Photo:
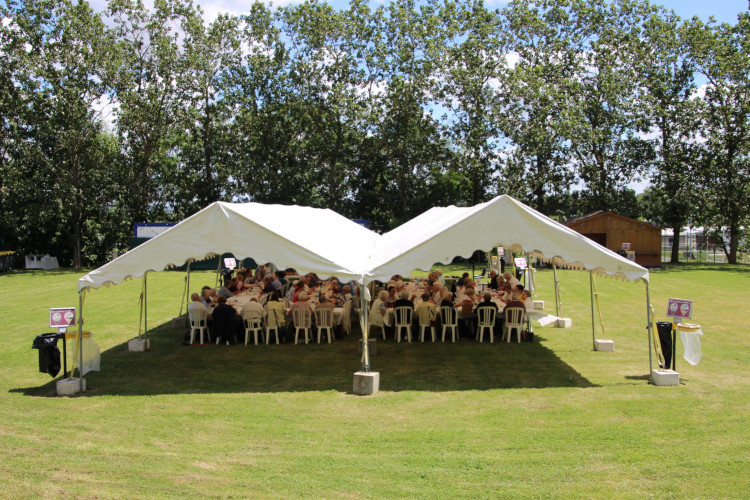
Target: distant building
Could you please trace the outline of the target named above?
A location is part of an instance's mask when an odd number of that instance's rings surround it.
[[[605,247],[615,252],[624,253],[632,260],[645,267],[657,267],[661,265],[662,228],[649,223],[636,220],[611,212],[598,211],[570,220],[566,222],[566,226],[574,230]]]

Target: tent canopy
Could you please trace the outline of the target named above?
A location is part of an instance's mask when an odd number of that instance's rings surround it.
[[[343,281],[362,280],[363,258],[369,257],[375,242],[381,236],[328,209],[295,206],[215,202],[187,219],[112,261],[80,278],[78,284],[79,290],[120,283],[128,278],[141,276],[148,271],[160,271],[166,268],[228,252],[239,258],[252,257],[259,263],[272,262],[280,266],[291,267],[305,273],[314,272],[322,276],[336,276]]]
[[[501,195],[490,201],[470,207],[435,207],[384,235],[378,241],[367,271],[368,279],[384,280],[395,274],[416,269],[427,270],[436,263],[449,263],[456,255],[467,257],[479,249],[488,251],[497,246],[502,246],[517,252],[529,253],[535,257],[562,267],[587,270],[629,280],[648,279],[648,270],[633,262],[628,260],[507,195]]]
[[[145,243],[79,279],[79,290],[119,283],[130,277],[139,277],[149,270],[158,271],[192,260],[197,260],[229,251],[239,258],[252,257],[259,262],[273,262],[282,267],[293,267],[302,272],[314,272],[322,276],[336,276],[343,281],[355,280],[364,283],[374,280],[384,281],[394,274],[405,274],[416,269],[428,270],[435,263],[448,263],[457,255],[468,256],[477,249],[489,250],[498,245],[532,255],[560,266],[586,270],[630,280],[649,279],[647,270],[526,206],[509,196],[504,195],[472,207],[436,207],[395,229],[381,236],[329,210],[295,206],[216,202]]]

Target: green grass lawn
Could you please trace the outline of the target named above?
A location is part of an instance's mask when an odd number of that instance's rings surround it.
[[[606,337],[615,341],[615,353],[592,352],[588,273],[559,271],[565,316],[573,318],[572,329],[535,328],[539,342],[520,344],[462,342],[411,344],[380,341],[371,367],[380,373],[380,393],[366,397],[352,395],[352,375],[360,366],[355,335],[331,345],[182,346],[184,331],[169,327],[171,318],[179,313],[185,273],[150,273],[148,297],[150,353],[127,353],[127,342],[137,334],[140,279],[87,293],[84,308],[85,328],[93,332],[102,352],[101,372],[87,374],[88,392],[75,398],[56,397],[53,379],[37,371],[37,352],[30,347],[35,334],[47,332],[47,308],[77,305],[76,281],[82,271],[14,272],[0,276],[0,300],[4,306],[4,342],[0,355],[0,497],[71,497],[134,498],[210,496],[214,497],[487,498],[747,498],[750,487],[750,330],[746,321],[750,299],[750,266],[681,265],[652,272],[651,296],[659,320],[664,320],[668,297],[694,299],[694,322],[703,325],[703,358],[697,367],[685,363],[679,343],[677,365],[683,383],[675,388],[648,385],[645,285],[598,277]],[[537,272],[538,298],[554,311],[552,271]],[[214,273],[192,273],[191,288],[214,283]]]

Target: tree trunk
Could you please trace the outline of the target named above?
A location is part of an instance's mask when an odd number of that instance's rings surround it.
[[[673,239],[671,253],[670,263],[675,264],[679,263],[680,238],[681,225],[677,225],[673,229]]]

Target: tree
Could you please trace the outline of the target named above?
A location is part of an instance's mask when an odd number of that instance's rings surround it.
[[[631,40],[631,49],[641,88],[637,100],[641,120],[641,132],[648,135],[647,143],[653,160],[651,177],[652,185],[647,198],[660,198],[646,205],[648,209],[647,216],[658,224],[672,228],[674,236],[671,255],[671,263],[679,262],[679,235],[682,228],[687,223],[696,198],[697,186],[695,175],[695,166],[697,162],[697,132],[699,128],[696,102],[693,98],[696,87],[694,81],[695,63],[688,57],[687,48],[682,37],[679,18],[672,13],[662,12],[646,21],[642,38]]]
[[[439,61],[440,96],[446,109],[450,110],[447,129],[456,152],[455,171],[465,179],[462,200],[470,204],[476,204],[486,200],[492,193],[498,171],[496,150],[500,137],[499,123],[502,109],[497,105],[500,77],[505,65],[504,55],[507,51],[507,40],[502,29],[499,12],[487,10],[482,1],[472,1],[458,5],[446,4],[441,13],[445,42],[437,41],[430,46],[437,53],[433,58]]]
[[[181,18],[181,28],[185,35],[179,59],[181,69],[177,74],[176,87],[179,94],[177,121],[180,133],[177,143],[179,150],[178,187],[173,205],[175,218],[181,218],[217,200],[231,200],[234,190],[230,184],[235,171],[232,151],[233,137],[231,133],[232,110],[225,96],[229,82],[228,76],[231,69],[239,64],[241,57],[239,29],[239,19],[222,13],[214,22],[205,27],[199,9],[185,9]]]
[[[581,29],[581,33],[590,40],[576,55],[576,76],[567,81],[567,102],[564,108],[567,138],[570,142],[578,174],[585,188],[580,199],[588,201],[588,210],[613,210],[622,212],[620,206],[626,185],[642,172],[648,150],[644,142],[639,136],[634,107],[636,72],[628,48],[628,40],[640,36],[640,28],[645,18],[652,13],[652,7],[646,2],[619,0],[610,3],[602,0],[574,1],[570,5],[577,24]]]
[[[179,136],[177,128],[182,95],[177,88],[181,67],[179,54],[180,20],[192,7],[179,0],[155,0],[153,11],[148,11],[140,0],[113,0],[108,3],[107,14],[113,19],[117,41],[111,57],[118,63],[108,77],[115,91],[115,97],[119,105],[116,124],[120,152],[117,180],[121,185],[130,187],[117,200],[125,225],[137,222],[174,219],[170,208],[193,196],[176,191],[180,183],[179,161],[175,154]]]
[[[504,13],[507,29],[511,37],[511,50],[517,60],[503,81],[501,102],[503,109],[501,128],[512,143],[505,154],[503,182],[506,191],[548,215],[562,215],[559,200],[567,194],[575,177],[572,167],[570,142],[566,139],[562,112],[566,101],[566,82],[575,76],[575,61],[579,45],[584,41],[578,39],[580,27],[573,23],[567,10],[558,6],[535,11],[527,2],[510,2]]]
[[[16,228],[19,248],[30,251],[44,251],[56,254],[64,262],[70,259],[74,266],[99,261],[103,256],[94,241],[107,239],[107,231],[102,232],[90,220],[106,220],[112,186],[109,168],[113,151],[95,108],[108,91],[104,76],[107,72],[111,41],[100,17],[84,2],[74,4],[66,0],[25,2],[12,12],[13,21],[23,34],[26,53],[26,73],[19,73],[13,78],[16,91],[23,95],[23,109],[17,109],[17,138],[3,188],[8,188],[8,195],[2,197],[9,209],[7,216]]]
[[[719,239],[730,263],[736,263],[743,232],[750,226],[750,123],[750,13],[740,13],[736,25],[710,23],[706,25],[694,18],[687,27],[691,55],[699,71],[707,80],[704,94],[700,99],[702,147],[701,178],[703,188],[700,199],[702,208],[700,215],[703,222],[722,235]]]

